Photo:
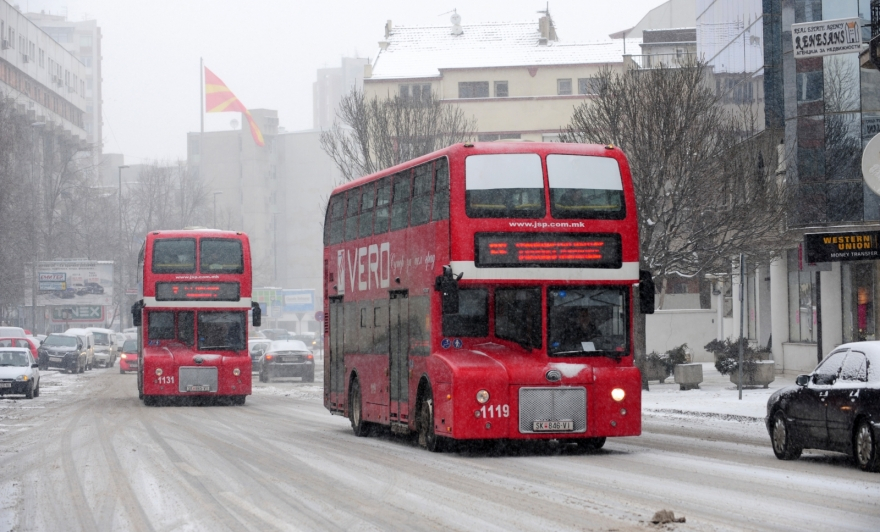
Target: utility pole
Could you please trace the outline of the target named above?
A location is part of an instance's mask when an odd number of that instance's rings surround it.
[[[119,329],[121,333],[124,327],[123,320],[123,312],[124,272],[123,262],[124,256],[122,251],[124,238],[123,229],[122,174],[122,170],[130,167],[127,165],[122,165],[118,167],[118,201],[119,243],[117,247],[117,252],[119,256],[117,267],[119,270],[119,277],[120,281],[117,290],[118,294],[117,298],[118,302],[117,313],[119,317]]]

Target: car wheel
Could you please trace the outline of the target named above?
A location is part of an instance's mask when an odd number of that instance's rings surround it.
[[[585,438],[574,440],[577,444],[579,449],[586,451],[596,451],[602,448],[606,442],[606,437],[597,437],[595,438]]]
[[[442,439],[436,435],[434,427],[433,406],[433,395],[429,385],[424,391],[424,396],[420,404],[417,420],[418,442],[421,447],[431,452],[443,452],[443,443]]]
[[[34,383],[32,380],[26,391],[25,396],[26,399],[33,399],[34,397]]]
[[[349,394],[349,417],[353,432],[358,437],[364,437],[369,436],[371,429],[371,425],[363,419],[362,402],[362,397],[359,382],[356,378],[352,382]]]
[[[259,381],[265,383],[269,382],[269,380],[268,376],[265,372],[261,370],[259,374]]]
[[[779,460],[793,460],[799,458],[802,452],[802,448],[794,444],[792,440],[793,435],[782,411],[778,409],[772,418],[771,435],[771,442],[774,453]]]
[[[311,383],[314,382],[314,370],[313,368],[310,372],[303,377],[303,382],[307,382]]]
[[[121,375],[122,374],[125,374],[125,370],[120,367],[119,371]]]
[[[870,423],[867,419],[862,419],[855,428],[853,439],[853,453],[858,466],[861,470],[873,472],[880,470],[880,453],[878,449],[878,442]]]
[[[34,391],[34,397],[39,397],[40,393],[39,386],[39,382],[38,380],[35,388]]]

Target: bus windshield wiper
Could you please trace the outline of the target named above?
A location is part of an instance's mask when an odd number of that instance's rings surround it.
[[[592,351],[574,350],[568,351],[559,351],[550,353],[551,356],[562,355],[569,355],[576,354],[584,356],[602,356],[614,359],[615,361],[619,361],[623,356],[623,354],[611,351],[597,350]]]

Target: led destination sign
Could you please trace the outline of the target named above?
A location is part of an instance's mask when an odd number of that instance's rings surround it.
[[[619,234],[566,234],[546,233],[542,234],[500,233],[478,233],[475,237],[475,262],[477,267],[573,267],[620,268],[622,263],[621,246],[621,238]]]
[[[239,283],[226,282],[222,283],[192,282],[161,282],[156,284],[156,301],[238,301],[240,292]]]

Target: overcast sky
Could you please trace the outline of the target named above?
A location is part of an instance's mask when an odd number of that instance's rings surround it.
[[[450,12],[456,7],[464,25],[492,21],[536,21],[547,1],[529,0],[470,0],[464,3],[403,0],[319,0],[314,2],[282,0],[222,1],[218,0],[8,0],[23,10],[65,12],[70,20],[97,19],[103,35],[104,153],[124,153],[127,164],[186,157],[186,132],[199,130],[199,58],[203,56],[206,66],[219,76],[248,108],[278,109],[280,124],[289,131],[312,128],[312,86],[318,68],[339,66],[342,56],[374,57],[387,19],[398,25],[449,25]],[[590,0],[553,0],[549,5],[561,41],[605,40],[608,34],[631,26],[664,0],[629,0],[613,2]],[[205,130],[229,129],[231,119],[241,120],[237,113],[206,114]]]

